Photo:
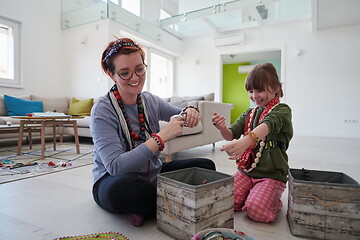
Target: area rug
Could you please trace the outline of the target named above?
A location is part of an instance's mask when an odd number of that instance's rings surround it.
[[[65,142],[56,144],[56,150],[53,149],[53,143],[46,143],[45,159],[41,160],[41,144],[34,144],[31,150],[27,144],[22,147],[22,155],[16,156],[17,146],[0,147],[0,184],[42,175],[66,170],[91,164],[93,163],[93,145],[90,143],[80,143],[80,154],[76,154],[76,148],[74,142]]]
[[[62,237],[54,239],[55,240],[76,240],[85,239],[89,240],[103,239],[122,240],[129,240],[128,238],[121,234],[116,232],[110,232],[106,233],[98,233],[86,235],[78,236]]]

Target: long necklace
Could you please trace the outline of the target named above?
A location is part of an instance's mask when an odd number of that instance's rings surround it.
[[[237,164],[239,169],[241,169],[246,172],[249,172],[256,168],[258,164],[260,161],[261,156],[265,146],[265,139],[263,142],[262,139],[259,143],[260,148],[256,155],[254,153],[255,147],[245,150],[244,152],[236,161]],[[267,104],[265,109],[264,110],[261,114],[258,122],[258,126],[261,123],[265,116],[271,112],[280,102],[278,97],[275,97]],[[257,108],[257,107],[252,109],[250,113],[248,114],[245,125],[247,128],[244,133],[244,137],[245,136],[252,131],[254,119]]]
[[[280,102],[278,97],[274,97],[266,106],[266,107],[260,116],[258,124],[260,124],[264,118],[273,108],[279,104],[279,102]],[[247,127],[245,134],[249,132],[251,132],[254,119],[255,113],[258,107],[255,108],[254,107],[248,116],[245,124]]]
[[[144,107],[142,103],[142,99],[140,94],[137,95],[137,102],[136,102],[138,110],[138,115],[140,126],[140,133],[138,134],[133,130],[130,124],[130,121],[123,104],[122,99],[118,91],[117,90],[113,90],[113,92],[120,108],[123,113],[127,126],[129,132],[133,142],[133,144],[136,139],[136,141],[140,140],[144,141],[146,140],[146,136],[145,131],[146,130],[145,123]]]

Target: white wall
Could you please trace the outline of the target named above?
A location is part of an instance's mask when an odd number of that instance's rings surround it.
[[[72,28],[63,31],[66,53],[66,61],[67,77],[70,81],[69,96],[82,97],[98,97],[104,95],[110,88],[114,82],[102,72],[100,62],[101,56],[108,43],[117,39],[113,36],[120,37],[130,37],[143,47],[155,48],[159,50],[167,53],[173,56],[179,55],[181,50],[181,42],[168,34],[161,35],[161,46],[151,39],[136,33],[136,32],[112,20],[106,19],[106,20],[95,22]],[[81,43],[83,39],[87,39],[87,44]]]
[[[216,92],[216,100],[219,100],[222,75],[221,58],[214,46],[213,38],[209,37],[203,37],[201,38],[195,38],[183,40],[183,50],[181,56],[178,57],[175,71],[176,77],[175,87],[176,91],[175,95],[180,96],[189,96],[205,94],[211,92]]]
[[[160,0],[146,0],[142,1],[143,7],[143,9],[142,18],[154,24],[156,24],[160,16],[160,12],[161,2]]]
[[[169,13],[169,14],[173,16],[178,14],[179,12],[179,7],[177,1],[162,1],[163,6],[162,6],[165,11]]]
[[[47,1],[39,0],[26,1],[20,0],[0,0],[0,15],[21,22],[21,32],[22,52],[21,57],[22,69],[21,73],[23,84],[23,88],[19,89],[15,88],[8,88],[0,87],[0,94],[19,95],[32,94],[46,96],[65,96],[67,91],[68,79],[64,77],[65,70],[64,67],[64,51],[62,39],[60,8],[60,0],[51,0]]]
[[[278,49],[282,50],[282,74],[286,96],[285,101],[292,107],[295,134],[311,136],[360,137],[360,112],[357,105],[360,101],[360,80],[359,82],[360,70],[357,58],[360,54],[360,25],[316,31],[312,31],[311,22],[303,22],[242,31],[245,35],[245,45],[231,47],[215,48],[213,38],[208,36],[184,40],[182,44],[178,39],[167,36],[157,47],[155,42],[141,37],[142,42],[174,56],[180,55],[177,60],[175,95],[197,95],[215,91],[217,101],[221,99],[221,54],[262,51]],[[112,34],[126,29],[110,20],[106,20],[62,31],[60,25],[61,14],[60,1],[56,0],[45,1],[41,0],[26,1],[18,0],[0,0],[0,15],[22,22],[22,72],[24,89],[0,88],[0,94],[18,95],[29,94],[48,96],[96,97],[104,94],[111,84],[100,69],[100,56],[107,43],[113,39]],[[297,49],[304,51],[302,55],[296,56]],[[345,120],[354,120],[358,123],[345,123]],[[81,44],[85,36],[88,44]],[[135,35],[135,32],[127,31]]]
[[[102,71],[100,65],[101,54],[109,42],[115,40],[114,35],[120,37],[128,36],[133,37],[141,45],[157,49],[173,56],[179,55],[181,51],[181,41],[167,33],[163,33],[159,43],[111,20],[107,19],[67,29],[61,31],[61,0],[36,0],[32,1],[12,0],[0,0],[0,15],[22,22],[22,54],[21,58],[22,66],[23,88],[10,88],[0,87],[0,94],[6,94],[16,96],[28,94],[57,97],[62,96],[83,98],[88,97],[98,97],[104,95],[113,83]]]
[[[66,61],[64,62],[66,71],[65,73],[66,77],[69,81],[67,96],[80,97],[84,98],[87,97],[98,97],[104,95],[109,89],[108,77],[102,72],[100,62],[101,64],[101,56],[108,43],[108,31],[109,27],[108,20],[103,20],[97,22],[63,30],[64,48]],[[112,40],[115,40],[114,36]]]
[[[228,47],[216,48],[212,37],[204,37],[185,40],[183,53],[180,57],[177,72],[177,95],[190,95],[214,91],[217,99],[221,96],[221,54],[225,54],[278,49],[282,50],[282,74],[286,96],[285,101],[293,108],[293,121],[295,134],[310,136],[327,136],[360,138],[360,112],[357,107],[360,102],[360,69],[357,58],[360,54],[360,25],[339,28],[335,28],[313,32],[311,22],[306,22],[286,24],[264,28],[242,31],[245,35],[245,45]],[[356,123],[345,123],[346,119],[358,121]],[[302,50],[303,54],[299,56],[296,54],[297,50]],[[196,66],[196,59],[200,60]]]

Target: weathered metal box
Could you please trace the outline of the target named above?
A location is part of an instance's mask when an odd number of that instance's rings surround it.
[[[188,168],[161,174],[159,174],[157,182],[157,228],[176,239],[189,239],[199,231],[209,228],[223,227],[224,228],[234,228],[234,222],[233,217],[234,213],[233,176],[210,170],[199,168]]]
[[[291,233],[296,236],[320,239],[360,239],[360,186],[355,180],[343,173],[335,172],[318,171],[301,169],[289,169],[288,194],[288,206],[287,217]]]

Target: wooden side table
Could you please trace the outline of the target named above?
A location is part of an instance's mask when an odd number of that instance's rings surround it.
[[[45,157],[45,152],[46,148],[45,143],[45,127],[49,126],[53,127],[53,142],[54,150],[56,150],[56,126],[62,126],[65,124],[73,126],[74,132],[74,137],[76,146],[76,150],[77,154],[80,154],[79,141],[77,123],[77,119],[85,118],[80,116],[68,118],[56,117],[29,117],[15,116],[11,118],[20,119],[20,126],[19,131],[17,151],[17,155],[20,155],[21,153],[23,134],[28,124],[40,124],[41,148],[41,159],[43,160]]]

